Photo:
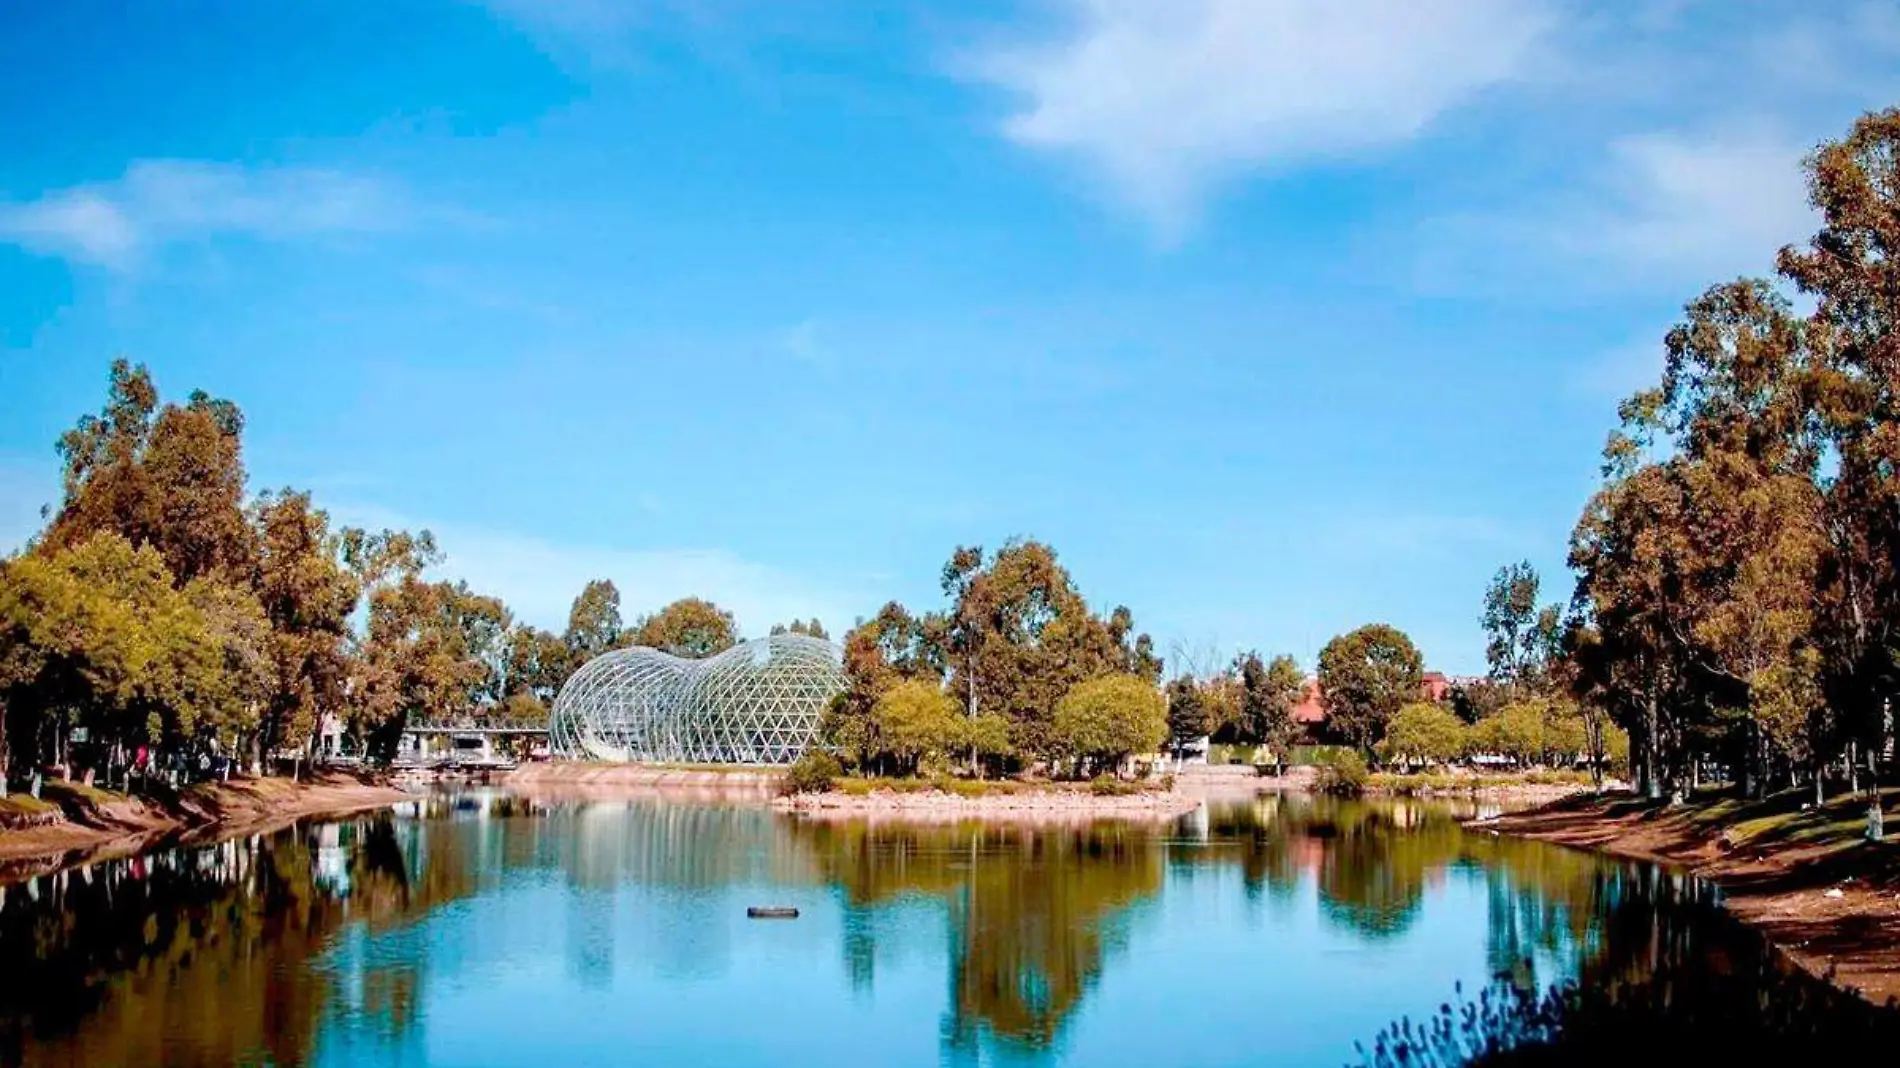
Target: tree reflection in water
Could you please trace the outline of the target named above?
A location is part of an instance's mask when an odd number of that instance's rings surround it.
[[[946,979],[939,1040],[945,1061],[1050,1060],[1111,962],[1138,978],[1145,917],[1170,883],[1238,878],[1249,900],[1287,908],[1312,899],[1324,924],[1371,949],[1430,923],[1428,904],[1448,883],[1472,888],[1484,906],[1485,960],[1524,990],[1575,977],[1587,984],[1638,983],[1665,967],[1744,967],[1701,885],[1646,866],[1618,864],[1543,845],[1462,832],[1446,810],[1418,804],[1375,805],[1281,796],[1212,806],[1168,829],[1105,822],[1085,827],[933,826],[803,821],[757,808],[660,803],[529,800],[491,793],[199,848],[173,848],[7,887],[0,901],[0,1061],[10,1064],[312,1063],[321,1047],[384,1064],[399,1049],[420,1050],[433,988],[552,936],[579,990],[610,989],[626,969],[696,982],[716,980],[737,954],[729,891],[829,892],[838,903],[840,982],[868,994],[893,951],[924,949]],[[548,886],[552,926],[537,934],[502,933],[473,946],[422,920],[458,901]]]
[[[944,1040],[950,1050],[970,1050],[989,1038],[1035,1049],[1053,1045],[1062,1024],[1100,974],[1107,955],[1122,943],[1121,914],[1130,904],[1160,892],[1163,880],[1163,840],[1154,832],[1122,824],[1037,829],[969,823],[952,827],[793,822],[795,835],[808,842],[825,878],[842,889],[847,905],[847,958],[854,977],[874,970],[876,925],[867,913],[899,898],[922,895],[942,900],[948,929],[950,1003],[944,1024]]]

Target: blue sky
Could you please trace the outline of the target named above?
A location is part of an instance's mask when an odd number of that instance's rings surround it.
[[[1811,231],[1797,162],[1863,110],[1900,103],[1900,9],[1876,0],[1438,0],[1042,0],[953,4],[779,0],[404,0],[166,5],[0,3],[0,400],[0,545],[18,545],[57,492],[56,435],[100,402],[111,357],[146,361],[171,397],[199,387],[243,406],[253,485],[310,487],[340,520],[434,528],[458,574],[552,627],[587,577],[615,578],[631,614],[692,592],[729,604],[752,633],[796,614],[842,624],[892,598],[934,606],[936,573],[952,546],[1029,535],[1053,542],[1096,604],[1127,603],[1168,648],[1314,653],[1331,634],[1376,619],[1406,628],[1436,667],[1479,670],[1478,597],[1499,564],[1529,557],[1564,596],[1563,551],[1619,396],[1659,368],[1661,331],[1707,283],[1770,269],[1774,249]]]

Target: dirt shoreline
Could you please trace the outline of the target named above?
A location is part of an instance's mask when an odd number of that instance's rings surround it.
[[[1853,823],[1866,802],[1841,802],[1812,811],[1784,804],[1785,812],[1731,802],[1665,807],[1623,793],[1572,798],[1529,811],[1468,822],[1468,830],[1495,832],[1681,868],[1720,887],[1727,911],[1762,934],[1792,964],[1878,1005],[1900,997],[1900,842],[1870,843],[1858,840]]]
[[[0,830],[0,882],[22,879],[83,863],[134,854],[168,842],[195,844],[272,831],[304,819],[336,817],[413,800],[420,796],[365,777],[332,773],[302,782],[276,778],[240,779],[200,786],[165,801],[111,795],[100,803],[68,807],[57,821],[37,826]]]
[[[1100,819],[1167,822],[1198,809],[1205,797],[1173,790],[1101,797],[1082,790],[1056,790],[1052,789],[990,794],[968,797],[936,791],[906,793],[884,790],[863,794],[833,792],[774,798],[773,809],[814,818],[846,819],[864,817],[874,821],[953,822],[976,820],[1077,822]]]

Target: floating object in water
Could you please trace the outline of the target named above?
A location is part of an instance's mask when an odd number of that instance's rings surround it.
[[[747,909],[748,918],[759,919],[796,919],[799,915],[799,911],[796,907],[782,906],[752,906]]]

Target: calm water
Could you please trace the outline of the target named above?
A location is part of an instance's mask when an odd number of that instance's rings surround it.
[[[1523,982],[1638,976],[1662,955],[1686,952],[1724,968],[1741,942],[1694,883],[1648,868],[1459,830],[1443,809],[1270,798],[1212,807],[1167,829],[939,827],[804,822],[758,809],[643,801],[557,802],[474,794],[207,848],[173,850],[7,887],[0,908],[0,1061],[39,1065],[770,1065],[809,1064],[1340,1065],[1393,1018],[1421,1015],[1502,971]],[[748,921],[751,904],[797,905],[798,921]]]

